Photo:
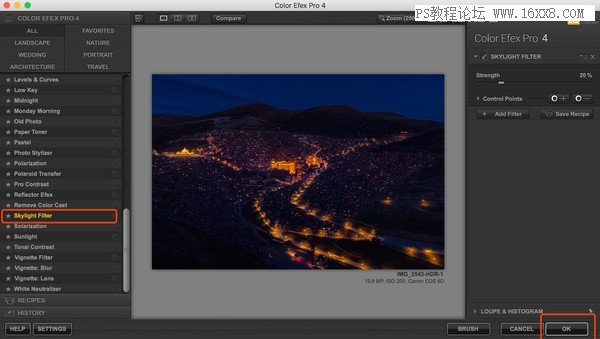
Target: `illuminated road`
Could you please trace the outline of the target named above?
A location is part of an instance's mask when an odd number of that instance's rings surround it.
[[[371,268],[367,262],[359,257],[327,243],[323,241],[315,241],[315,239],[333,239],[337,240],[348,239],[359,241],[371,240],[375,234],[374,230],[367,231],[360,229],[355,229],[352,223],[348,222],[341,224],[333,219],[333,217],[325,215],[318,215],[315,210],[310,210],[307,205],[301,203],[301,199],[304,193],[312,184],[318,175],[324,172],[328,167],[328,163],[324,162],[322,168],[318,169],[305,178],[301,178],[300,188],[292,196],[290,203],[297,208],[301,209],[306,214],[339,227],[332,235],[324,228],[314,231],[311,228],[307,227],[300,231],[284,228],[280,225],[269,220],[267,213],[263,209],[261,205],[264,195],[281,189],[283,185],[278,186],[268,191],[262,193],[254,200],[253,207],[264,227],[268,229],[271,236],[276,240],[293,245],[298,250],[309,252],[314,257],[320,256],[339,263],[344,266],[349,266],[361,269],[367,269]],[[293,259],[297,258],[298,252],[288,247],[287,254]],[[320,147],[311,157],[316,158],[321,151]]]
[[[303,199],[306,192],[320,175],[329,169],[329,163],[325,160],[321,167],[300,178],[299,182],[299,188],[293,193],[289,199],[290,204],[299,209],[306,215],[331,225],[330,229],[305,227],[300,230],[286,228],[280,224],[270,219],[269,214],[262,205],[263,199],[267,194],[283,189],[284,184],[260,193],[255,199],[252,206],[260,222],[274,240],[290,245],[286,251],[290,258],[297,261],[304,255],[314,258],[320,256],[335,262],[343,266],[364,269],[374,268],[367,258],[353,251],[346,251],[338,244],[343,241],[364,242],[372,242],[376,237],[375,227],[352,220],[341,220],[331,213],[322,212],[315,208],[311,208],[310,204]],[[405,246],[402,251],[407,256],[424,261],[435,266],[439,266],[438,253],[427,248],[421,249]],[[361,149],[378,145],[386,141],[367,140],[336,153],[335,158],[344,157]],[[313,155],[314,157],[322,150],[318,149]]]

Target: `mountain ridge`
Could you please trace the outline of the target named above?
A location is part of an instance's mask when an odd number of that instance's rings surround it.
[[[416,135],[436,130],[443,129],[443,123],[437,121],[413,119],[395,112],[363,112],[346,105],[326,105],[297,110],[284,109],[260,103],[254,103],[234,107],[225,110],[202,116],[184,115],[153,115],[153,143],[158,142],[164,142],[164,135],[169,138],[180,137],[186,134],[193,134],[196,126],[200,132],[212,129],[251,130],[269,130],[303,134],[320,135],[338,138],[383,137],[396,134],[404,130]],[[161,141],[154,138],[154,134],[161,135]]]

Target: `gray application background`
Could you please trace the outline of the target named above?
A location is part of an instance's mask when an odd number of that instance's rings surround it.
[[[251,318],[298,319],[347,318],[355,319],[446,318],[464,318],[465,297],[464,202],[464,113],[464,27],[460,26],[141,26],[134,26],[132,34],[133,82],[132,181],[132,318],[227,319]],[[446,174],[445,267],[443,285],[366,285],[364,278],[394,278],[396,271],[366,271],[344,270],[319,271],[303,270],[151,270],[151,77],[153,73],[432,73],[445,73]]]

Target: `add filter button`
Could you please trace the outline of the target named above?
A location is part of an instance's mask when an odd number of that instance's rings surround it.
[[[545,336],[589,336],[589,324],[586,322],[546,322],[544,325]]]
[[[539,336],[540,332],[540,327],[539,323],[501,323],[501,336]]]
[[[493,109],[477,109],[476,114],[476,119],[499,119],[497,120],[506,119],[530,119],[530,109],[523,109],[501,108],[495,108]]]
[[[72,336],[72,323],[33,323],[33,336]]]
[[[491,333],[491,327],[490,323],[447,323],[447,336],[489,336]]]

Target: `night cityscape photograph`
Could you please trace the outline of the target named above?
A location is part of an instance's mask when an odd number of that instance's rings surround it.
[[[444,269],[444,74],[154,74],[152,80],[152,269]]]

